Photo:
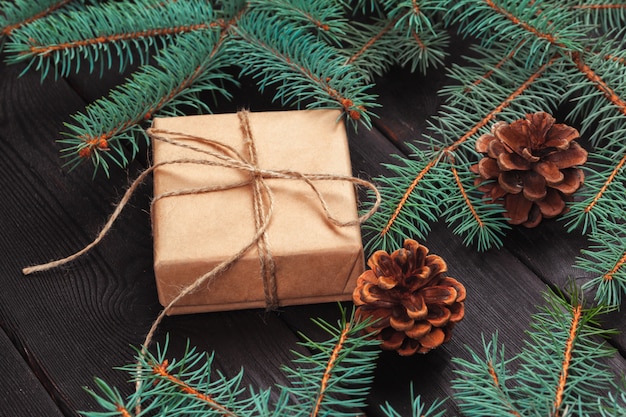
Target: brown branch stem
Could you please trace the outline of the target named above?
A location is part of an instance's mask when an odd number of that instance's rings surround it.
[[[471,202],[458,174],[458,172],[453,165],[451,169],[453,174],[453,175],[458,188],[463,198],[466,205],[469,209],[480,228],[484,227],[484,223],[478,214],[474,206]]]
[[[402,16],[398,16],[390,21],[386,26],[382,28],[380,32],[379,32],[367,41],[361,48],[361,49],[351,56],[346,62],[346,64],[351,64],[355,61],[361,56],[369,49],[388,32],[392,29],[397,22]]]
[[[152,29],[136,32],[121,33],[93,38],[85,39],[62,43],[55,45],[44,45],[46,46],[31,45],[28,51],[19,52],[23,55],[30,54],[44,56],[49,55],[54,52],[73,49],[88,46],[97,45],[144,38],[148,37],[163,36],[190,32],[207,29],[211,26],[205,23],[190,25],[156,29]]]
[[[605,98],[610,102],[615,105],[622,114],[626,116],[626,103],[614,90],[610,88],[602,78],[595,73],[592,68],[587,65],[583,60],[580,53],[574,51],[572,58],[578,69],[585,75],[588,80],[592,82],[597,89],[602,92]],[[612,183],[617,175],[622,169],[626,163],[626,155],[624,155],[615,167],[596,195],[594,197],[588,206],[584,209],[585,213],[589,213],[595,206]]]
[[[319,414],[324,396],[337,361],[338,357],[344,346],[351,328],[350,323],[346,323],[336,344],[329,358],[320,383],[320,386],[315,405],[309,417],[317,417]]]
[[[166,359],[163,363],[159,364],[150,363],[153,374],[154,374],[166,380],[179,388],[182,392],[190,395],[207,404],[207,406],[219,412],[224,416],[231,417],[237,417],[239,416],[223,405],[215,401],[210,395],[200,392],[172,374],[167,370],[168,362]]]
[[[13,30],[49,15],[49,14],[58,9],[73,1],[74,0],[62,0],[50,6],[44,10],[20,22],[9,25],[5,27],[0,31],[0,35],[9,36]]]
[[[500,384],[499,379],[496,373],[492,362],[488,360],[488,371],[497,390],[502,394],[502,388]],[[521,417],[521,413],[517,412],[509,401],[505,399],[505,402],[509,410],[508,410],[510,414],[516,417]]]
[[[624,252],[622,256],[616,263],[610,271],[603,275],[603,280],[606,281],[611,281],[616,273],[626,264],[626,252]]]
[[[555,395],[555,399],[553,404],[554,410],[554,417],[559,417],[560,415],[559,410],[563,402],[563,397],[567,382],[570,364],[572,359],[572,352],[574,347],[577,334],[582,317],[582,306],[578,305],[573,308],[572,317],[568,339],[565,344],[565,348],[561,371]]]
[[[541,32],[528,23],[521,20],[517,17],[508,11],[502,8],[497,5],[491,0],[484,0],[486,4],[490,7],[495,11],[504,16],[512,22],[527,31],[533,34],[538,37],[546,40],[555,46],[564,47],[563,43],[557,42],[556,37],[550,34]]]
[[[135,118],[127,120],[120,125],[96,137],[85,135],[82,140],[86,145],[78,150],[79,156],[83,158],[90,157],[95,150],[109,150],[108,141],[116,134],[127,129],[136,124],[149,119],[175,97],[193,84],[203,72],[206,64],[213,58],[223,43],[230,25],[233,22],[224,23],[219,21],[211,24],[211,26],[218,25],[222,27],[220,38],[212,50],[210,54],[208,54],[203,63],[196,68],[193,73],[184,79],[165,96],[161,98],[157,104],[151,107],[144,113],[139,115]]]

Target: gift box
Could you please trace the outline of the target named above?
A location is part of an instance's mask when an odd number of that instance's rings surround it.
[[[261,199],[269,222],[263,235],[266,245],[261,252],[257,244],[253,245],[226,269],[177,302],[167,313],[178,314],[266,307],[268,289],[261,260],[271,257],[278,306],[349,300],[358,277],[364,271],[364,258],[359,224],[339,227],[328,220],[319,197],[309,184],[298,177],[300,173],[348,176],[352,174],[346,133],[339,110],[300,110],[294,111],[246,113],[249,135],[253,140],[255,155],[251,154],[239,114],[228,114],[159,118],[154,120],[152,130],[170,141],[153,139],[154,191],[155,200],[152,207],[154,246],[154,269],[160,303],[166,306],[186,287],[249,244],[259,230],[259,217],[255,210],[255,176],[265,172],[299,173],[286,178],[265,175],[264,185],[269,191],[263,192]],[[354,221],[358,218],[355,188],[351,181],[334,180],[330,181],[312,181],[334,217],[341,221]],[[232,163],[223,163],[234,159],[256,170],[240,169]]]

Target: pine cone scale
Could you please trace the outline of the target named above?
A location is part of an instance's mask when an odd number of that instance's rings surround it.
[[[527,199],[531,201],[537,201],[542,199],[546,196],[547,192],[546,187],[546,178],[540,174],[533,171],[529,171],[525,174],[523,182],[524,186],[523,189],[523,196]]]
[[[434,304],[429,310],[426,320],[433,326],[438,328],[446,325],[451,317],[451,313],[449,309],[440,305]]]
[[[585,163],[588,155],[587,151],[582,148],[577,142],[572,142],[568,148],[560,152],[556,152],[549,155],[544,158],[545,161],[554,163],[557,168],[561,169],[565,168],[569,168],[575,165],[581,165]]]
[[[445,332],[437,327],[430,332],[419,340],[423,348],[430,350],[435,348],[439,346],[444,342],[445,336]]]
[[[431,286],[420,291],[425,301],[428,304],[432,304],[436,303],[448,305],[452,304],[456,301],[457,297],[457,292],[455,288],[448,286]]]
[[[557,165],[549,161],[544,162],[540,162],[534,165],[531,172],[533,171],[545,179],[545,182],[550,183],[559,183],[564,179],[564,175],[561,171],[557,166]]]
[[[529,216],[529,212],[532,207],[533,202],[529,200],[524,198],[523,194],[512,194],[510,193],[505,196],[504,206],[507,212],[509,219],[509,223],[516,225],[521,224],[527,221]]]
[[[551,218],[561,214],[565,207],[565,202],[559,195],[555,190],[550,189],[546,196],[543,200],[536,202],[543,216],[547,218]]]
[[[450,277],[445,277],[440,283],[440,285],[444,285],[453,287],[456,291],[457,293],[457,297],[456,301],[460,302],[465,300],[466,296],[466,291],[464,286],[459,282],[455,279]]]
[[[498,177],[498,183],[503,190],[508,193],[512,194],[516,194],[520,193],[523,189],[523,182],[520,173],[515,171],[503,171]]]
[[[415,340],[419,340],[429,333],[432,327],[430,323],[426,321],[421,321],[415,323],[413,327],[405,332],[406,336],[410,338]]]
[[[482,178],[486,179],[490,179],[497,178],[500,172],[499,163],[494,159],[483,158],[478,165],[478,172],[480,172]]]
[[[514,153],[500,153],[497,158],[497,165],[499,169],[504,171],[519,170],[526,170],[530,169],[530,162],[524,158]]]
[[[545,142],[545,147],[554,147],[563,150],[567,149],[570,145],[570,143],[579,137],[578,131],[573,127],[562,124],[554,124],[548,133],[547,138]]]
[[[564,178],[560,183],[556,184],[549,184],[551,187],[556,189],[561,192],[565,195],[568,196],[572,194],[583,184],[584,180],[584,176],[583,171],[573,168],[563,169]]]
[[[427,306],[422,295],[419,294],[415,295],[411,294],[410,296],[402,299],[401,302],[406,310],[407,315],[411,318],[415,320],[421,320],[425,318],[428,312]]]
[[[450,305],[450,310],[451,314],[449,318],[449,322],[454,323],[456,323],[462,320],[464,316],[464,304],[462,303],[458,303],[451,306]]]

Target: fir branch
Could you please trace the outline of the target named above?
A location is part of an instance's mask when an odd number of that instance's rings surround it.
[[[613,306],[620,306],[623,294],[626,293],[626,235],[622,227],[611,223],[601,222],[599,227],[589,235],[590,244],[588,248],[581,251],[582,256],[577,258],[575,266],[594,275],[591,279],[581,287],[586,291],[595,291],[595,299],[599,304]],[[624,218],[624,213],[619,217]]]
[[[348,20],[345,15],[344,5],[339,1],[315,0],[278,0],[270,2],[263,0],[253,0],[248,3],[251,10],[259,11],[269,13],[282,20],[290,21],[301,28],[309,28],[316,32],[318,38],[331,44],[340,45],[350,27]]]
[[[556,294],[546,294],[546,305],[540,308],[540,312],[534,315],[526,346],[518,358],[523,363],[516,375],[521,384],[513,389],[519,397],[518,404],[526,410],[545,410],[539,414],[557,416],[567,409],[579,409],[584,413],[589,413],[595,410],[594,402],[598,395],[595,391],[605,393],[615,386],[614,376],[608,366],[600,363],[598,359],[611,357],[615,352],[603,339],[615,332],[600,329],[596,320],[599,315],[609,310],[605,307],[583,308],[576,292],[573,293],[571,304]],[[552,403],[546,403],[545,398],[553,398]]]
[[[76,0],[37,0],[21,3],[7,2],[3,2],[0,12],[0,38],[11,35],[14,30],[44,17],[58,10],[75,1]]]
[[[433,23],[437,21],[441,13],[446,11],[445,7],[439,0],[406,0],[402,1],[394,0],[383,0],[382,2],[389,18],[397,19],[396,29],[405,31],[407,36],[416,33],[428,33],[435,34],[439,32]]]
[[[581,226],[583,234],[588,230],[595,233],[597,222],[602,221],[614,222],[619,220],[615,213],[620,213],[623,208],[621,201],[621,183],[625,177],[624,168],[626,161],[626,146],[623,139],[626,133],[626,89],[622,85],[622,77],[626,76],[626,69],[623,52],[616,55],[608,52],[614,50],[623,51],[624,42],[614,39],[617,34],[613,33],[602,38],[600,42],[603,46],[599,50],[591,49],[584,54],[580,53],[572,53],[572,61],[579,73],[577,77],[573,77],[568,97],[573,97],[575,105],[569,117],[582,120],[581,133],[589,135],[589,140],[596,150],[590,153],[586,171],[586,186],[581,190],[579,201],[575,202],[564,218],[570,231]]]
[[[222,49],[226,27],[221,33],[213,32],[212,38],[207,38],[207,34],[191,33],[179,38],[176,43],[163,52],[156,59],[158,66],[144,66],[125,84],[111,92],[109,97],[101,99],[89,105],[84,113],[73,115],[74,124],[65,126],[69,129],[68,138],[59,141],[67,146],[62,150],[68,159],[68,163],[72,168],[86,159],[91,159],[96,168],[101,167],[107,174],[109,169],[109,161],[124,167],[129,161],[126,144],[131,146],[131,160],[139,149],[137,138],[145,134],[140,124],[157,114],[174,115],[181,113],[177,108],[183,105],[190,105],[208,111],[207,104],[199,99],[196,94],[202,91],[212,91],[228,97],[228,93],[223,87],[223,83],[233,80],[220,69],[227,65],[226,52]],[[197,47],[201,36],[203,48]],[[182,66],[180,56],[187,56]],[[153,79],[162,80],[158,83],[148,82]]]
[[[360,59],[367,62],[367,59],[363,59],[363,57],[367,51],[372,49],[373,45],[376,45],[381,38],[386,34],[393,29],[396,23],[400,19],[397,17],[377,26],[381,28],[380,30],[376,30],[374,34],[365,42],[363,44],[358,50],[353,53],[347,61],[347,64],[352,64],[356,61]]]
[[[10,54],[6,60],[11,63],[28,61],[25,71],[32,67],[40,71],[43,79],[53,70],[55,78],[69,75],[73,71],[79,71],[81,62],[86,61],[90,72],[94,72],[96,62],[100,63],[100,73],[114,65],[112,50],[119,59],[119,72],[125,71],[126,66],[138,58],[141,64],[147,62],[150,53],[163,46],[174,36],[184,33],[211,30],[209,23],[212,19],[212,9],[207,2],[199,0],[172,3],[166,2],[155,8],[152,0],[134,0],[124,3],[111,2],[87,7],[82,10],[68,11],[60,15],[51,15],[14,31],[6,46],[6,51]],[[50,27],[56,28],[51,34]],[[122,20],[115,16],[123,16]]]
[[[526,67],[533,67],[545,63],[556,53],[563,53],[567,51],[582,51],[582,35],[591,29],[583,26],[576,19],[574,13],[565,9],[557,7],[551,7],[543,8],[544,2],[537,1],[499,0],[444,0],[447,7],[446,21],[450,24],[459,24],[461,33],[472,36],[478,36],[483,46],[489,47],[504,41],[503,37],[520,41],[524,41],[525,48],[516,51],[515,56],[522,58]],[[511,51],[517,48],[514,44],[508,43]]]
[[[626,394],[622,392],[621,394],[615,395],[613,393],[609,393],[607,399],[598,398],[598,410],[600,413],[600,417],[609,417],[622,416],[626,415]]]
[[[371,123],[371,117],[367,109],[376,107],[375,96],[366,92],[369,88],[362,74],[350,65],[344,65],[344,58],[332,48],[319,41],[309,32],[288,22],[277,19],[265,12],[256,11],[247,13],[232,30],[234,36],[233,49],[242,58],[237,62],[242,68],[242,74],[251,74],[257,79],[261,91],[270,86],[276,86],[275,100],[280,100],[282,104],[289,104],[296,101],[308,108],[316,107],[339,108],[343,110],[350,121],[356,122],[361,121],[368,127]]]
[[[507,367],[512,360],[505,360],[505,347],[498,344],[498,334],[494,333],[491,340],[487,343],[483,335],[483,349],[482,356],[468,348],[471,358],[467,359],[456,358],[452,360],[457,366],[454,372],[457,376],[453,382],[453,387],[460,401],[462,410],[467,410],[468,416],[506,416],[523,417],[517,407],[510,391],[510,381],[513,377]]]
[[[626,4],[616,4],[611,2],[591,4],[583,4],[575,5],[571,6],[572,9],[589,10],[608,10],[613,9],[622,10],[626,10]]]
[[[350,324],[346,323],[342,329],[338,340],[329,356],[327,364],[325,368],[321,379],[320,386],[317,392],[314,407],[310,417],[317,417],[320,413],[321,408],[328,388],[331,377],[335,369],[339,355],[342,351],[346,342],[347,337],[350,332]]]
[[[170,417],[195,415],[236,417],[301,415],[318,416],[356,416],[358,407],[363,407],[372,379],[372,372],[379,350],[374,348],[379,342],[368,338],[364,330],[369,323],[355,321],[354,313],[348,318],[342,309],[342,317],[336,326],[321,320],[314,321],[331,336],[328,340],[319,343],[307,338],[302,344],[313,352],[310,357],[296,352],[294,363],[298,368],[283,368],[292,382],[293,386],[279,386],[280,394],[272,405],[270,389],[257,392],[254,388],[245,389],[241,383],[243,371],[230,378],[213,369],[214,355],[206,355],[188,347],[180,359],[167,360],[167,338],[163,348],[157,346],[156,354],[138,350],[139,373],[135,363],[121,368],[142,382],[138,391],[122,399],[117,389],[110,387],[100,379],[95,380],[100,392],[89,391],[105,411],[124,417],[132,416],[130,410],[140,401],[142,405],[142,415],[166,415]],[[103,414],[89,411],[86,416],[95,417]]]
[[[402,67],[410,65],[410,72],[418,70],[425,75],[430,68],[437,68],[444,65],[444,61],[447,55],[446,50],[449,44],[449,37],[446,31],[442,30],[442,24],[438,23],[433,26],[434,30],[432,33],[427,31],[421,33],[415,32],[411,33],[409,39],[401,40],[396,44],[400,51],[397,57],[397,61]]]
[[[403,158],[393,154],[402,164],[383,164],[390,171],[391,175],[376,178],[377,183],[384,185],[378,187],[382,197],[380,210],[374,214],[370,220],[362,226],[366,240],[365,250],[370,253],[380,249],[388,251],[392,248],[398,247],[404,235],[403,231],[407,230],[406,235],[424,240],[430,231],[430,222],[436,222],[442,210],[441,202],[446,198],[443,194],[437,178],[438,160],[431,153],[427,153],[409,144],[412,151],[411,158]],[[408,186],[406,172],[417,173]],[[408,188],[413,190],[409,193],[403,192]],[[407,209],[401,213],[399,207]],[[366,202],[365,209],[370,208]]]
[[[454,381],[455,397],[461,401],[461,408],[465,416],[506,415],[524,416],[528,415],[563,416],[566,410],[578,410],[582,416],[597,411],[597,395],[594,390],[604,393],[615,386],[614,376],[606,365],[601,365],[600,360],[614,355],[614,351],[603,339],[612,333],[601,329],[595,321],[599,314],[606,312],[607,308],[596,308],[584,309],[577,298],[571,303],[566,302],[558,294],[550,293],[545,296],[546,304],[533,317],[526,345],[522,352],[510,359],[504,358],[504,346],[498,346],[496,334],[488,344],[483,341],[484,351],[481,356],[470,349],[471,359],[454,359],[459,368],[456,372],[459,377]],[[512,373],[508,368],[513,364],[518,370]]]
[[[294,364],[299,365],[297,369],[285,367],[283,369],[292,383],[291,387],[281,386],[283,393],[293,396],[298,402],[283,405],[280,415],[297,415],[306,409],[305,414],[313,417],[330,415],[338,417],[354,416],[357,409],[366,406],[365,399],[373,378],[373,371],[379,350],[375,348],[380,342],[367,338],[366,328],[370,323],[365,321],[359,322],[355,321],[353,310],[351,318],[346,318],[345,312],[342,308],[342,317],[336,326],[319,319],[314,320],[315,324],[327,332],[332,337],[328,342],[318,343],[303,335],[304,342],[299,343],[313,353],[308,355],[292,352],[296,357]]]
[[[623,219],[621,215],[624,209],[623,194],[623,184],[626,179],[626,148],[614,149],[609,147],[608,149],[601,149],[596,152],[590,153],[587,165],[584,169],[586,173],[585,187],[578,192],[578,200],[570,205],[570,211],[563,216],[569,231],[580,228],[582,233],[598,231],[597,224],[602,221],[613,224],[615,228]]]
[[[188,347],[180,359],[167,360],[167,339],[164,347],[157,349],[156,355],[138,353],[138,363],[141,367],[140,373],[135,376],[143,381],[139,390],[130,395],[123,404],[127,411],[141,402],[144,415],[153,410],[162,412],[170,417],[196,414],[210,416],[242,417],[251,415],[255,405],[253,399],[244,395],[246,389],[241,385],[243,370],[230,378],[217,371],[213,371],[214,355],[198,352]],[[138,372],[134,363],[121,368],[131,374]],[[257,398],[267,401],[269,397],[266,392],[261,392]]]
[[[163,381],[172,386],[176,390],[175,392],[189,395],[208,408],[216,411],[221,415],[225,417],[238,417],[238,415],[232,411],[226,406],[215,400],[212,395],[200,391],[196,388],[192,386],[190,382],[183,380],[181,374],[174,375],[169,368],[169,362],[166,358],[162,363],[148,362],[152,369],[152,373]]]
[[[606,99],[617,107],[621,113],[626,114],[626,102],[610,87],[606,84],[600,76],[598,76],[596,72],[592,70],[590,66],[585,63],[580,53],[574,51],[572,58],[577,67],[594,86],[603,94]]]
[[[450,226],[455,226],[453,233],[464,236],[464,245],[475,243],[479,251],[484,251],[493,245],[498,246],[502,245],[500,238],[509,226],[502,222],[502,206],[486,203],[479,197],[475,186],[468,184],[471,180],[472,176],[470,172],[465,172],[461,176],[453,162],[450,167],[457,191],[448,198],[446,211],[442,215]]]
[[[347,62],[364,70],[368,80],[373,80],[375,76],[379,76],[385,73],[391,65],[398,64],[402,66],[410,65],[412,71],[418,69],[425,74],[428,68],[442,65],[446,55],[445,49],[448,45],[449,37],[439,22],[429,26],[437,31],[428,31],[416,32],[404,29],[401,25],[403,15],[392,19],[382,20],[377,20],[369,24],[354,22],[345,42],[348,47],[344,48],[349,55]]]
[[[510,51],[507,55],[502,58],[497,62],[489,67],[490,69],[483,74],[472,82],[471,85],[465,88],[465,92],[469,92],[476,86],[491,76],[504,65],[508,62],[514,58],[518,51],[523,45],[526,41],[520,41],[518,45]]]
[[[572,353],[581,322],[582,314],[582,305],[575,305],[572,311],[572,317],[568,336],[565,345],[565,349],[563,354],[562,367],[559,376],[558,384],[556,390],[553,406],[555,416],[558,417],[563,406],[564,396],[565,391],[569,382],[568,378],[572,361]]]
[[[591,143],[595,146],[619,146],[623,144],[624,124],[626,113],[626,89],[621,81],[626,74],[626,65],[622,65],[626,58],[625,49],[626,43],[622,32],[613,32],[598,39],[598,43],[602,48],[592,48],[589,52],[572,54],[572,61],[579,72],[578,76],[572,77],[568,97],[573,99],[575,106],[571,112],[570,117],[581,120],[581,133],[588,133]]]
[[[594,1],[572,0],[563,5],[568,7],[581,15],[579,19],[586,25],[595,26],[602,32],[606,33],[611,31],[615,28],[623,26],[626,21],[626,5],[615,0],[598,0]]]

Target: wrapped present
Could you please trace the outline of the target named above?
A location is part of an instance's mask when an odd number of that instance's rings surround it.
[[[154,196],[152,215],[154,242],[154,269],[160,301],[165,307],[179,296],[167,314],[178,314],[325,302],[350,299],[358,277],[365,270],[354,183],[344,179],[352,174],[345,128],[338,110],[301,110],[293,111],[192,116],[155,119],[149,135],[153,138]],[[211,273],[210,279],[198,279]]]

